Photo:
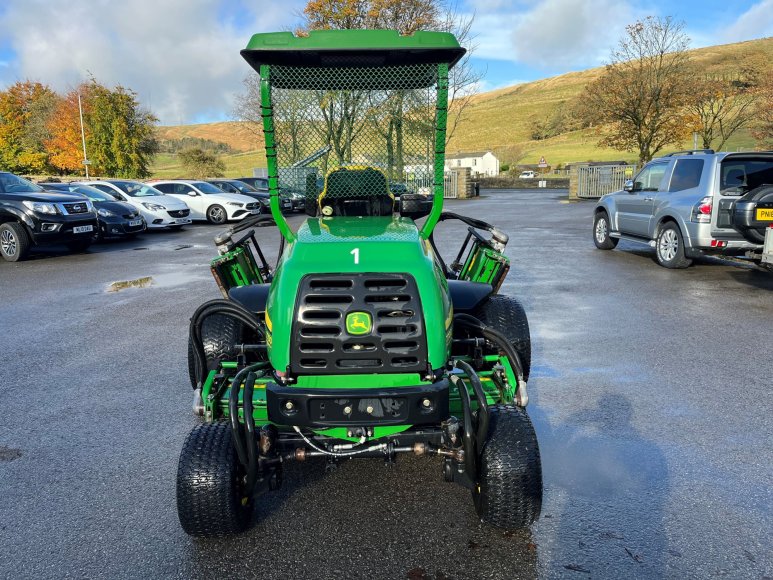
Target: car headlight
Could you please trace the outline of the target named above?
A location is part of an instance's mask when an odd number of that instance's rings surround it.
[[[236,202],[227,202],[227,205],[231,206],[240,207],[244,207],[244,204]]]
[[[106,217],[104,218],[115,216],[116,214],[108,210],[101,208],[97,210],[97,214],[102,217]]]
[[[54,215],[58,213],[55,205],[50,203],[37,202],[29,201],[24,201],[23,204],[29,209],[38,213],[48,214],[52,214]]]
[[[166,208],[163,206],[158,204],[147,202],[142,202],[142,205],[149,210],[154,211],[164,211]]]

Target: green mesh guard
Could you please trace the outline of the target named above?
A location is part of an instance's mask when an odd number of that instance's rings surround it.
[[[271,103],[279,189],[285,192],[292,191],[306,194],[307,213],[314,215],[387,215],[394,210],[394,193],[421,193],[432,196],[434,179],[438,64],[416,64],[386,67],[373,67],[364,59],[362,66],[335,68],[301,67],[274,65],[270,67]]]

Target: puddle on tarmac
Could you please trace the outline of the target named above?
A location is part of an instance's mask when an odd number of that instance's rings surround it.
[[[106,292],[118,292],[130,288],[145,288],[151,286],[153,283],[153,276],[147,276],[130,280],[112,282],[107,288]]]

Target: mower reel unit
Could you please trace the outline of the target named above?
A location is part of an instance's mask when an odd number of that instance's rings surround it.
[[[177,482],[178,515],[184,531],[193,536],[217,536],[241,532],[250,526],[260,493],[281,487],[283,464],[321,457],[333,464],[351,458],[380,458],[392,464],[401,453],[438,459],[444,479],[469,487],[480,520],[505,529],[527,528],[540,514],[542,495],[541,462],[535,431],[526,411],[531,348],[527,318],[518,300],[498,293],[510,266],[504,252],[508,236],[484,221],[442,211],[449,70],[465,53],[451,33],[419,32],[407,37],[388,30],[314,31],[302,38],[287,32],[254,35],[242,55],[259,74],[272,216],[246,220],[215,238],[219,256],[212,261],[212,272],[224,297],[201,305],[191,318],[188,356],[195,412],[204,419],[187,437],[180,458]],[[440,221],[459,220],[468,228],[456,259],[448,267],[434,245],[433,230]],[[294,232],[280,212],[279,190],[303,192],[308,219]],[[267,222],[278,227],[282,242],[274,269],[267,263],[255,232]],[[397,203],[392,193],[394,188],[404,192]]]

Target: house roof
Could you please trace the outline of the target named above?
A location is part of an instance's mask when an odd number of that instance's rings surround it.
[[[475,152],[463,152],[450,154],[446,154],[446,159],[454,159],[475,158],[482,157],[488,153],[492,153],[489,151],[477,151]]]

